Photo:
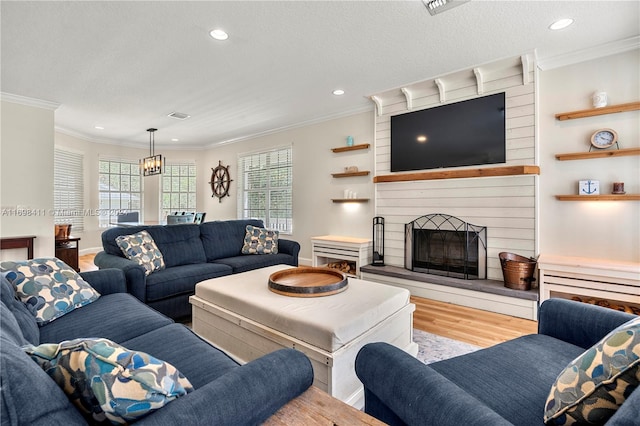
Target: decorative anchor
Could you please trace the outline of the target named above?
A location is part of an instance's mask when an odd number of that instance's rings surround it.
[[[593,190],[592,187],[593,182],[590,180],[588,181],[587,182],[587,186],[585,190],[583,191],[587,194],[592,194],[598,191],[598,187],[595,185],[593,185]]]

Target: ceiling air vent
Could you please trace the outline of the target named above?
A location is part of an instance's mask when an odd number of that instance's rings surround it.
[[[458,6],[467,2],[471,0],[422,0],[431,15],[435,15],[437,14]]]
[[[178,112],[173,112],[167,115],[172,118],[174,118],[180,120],[184,120],[190,117],[190,115]]]

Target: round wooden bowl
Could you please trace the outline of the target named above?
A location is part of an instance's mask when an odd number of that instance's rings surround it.
[[[298,267],[276,272],[270,275],[268,285],[271,291],[282,295],[294,297],[316,297],[332,295],[347,290],[348,282],[346,275],[339,271],[334,269],[322,267]]]

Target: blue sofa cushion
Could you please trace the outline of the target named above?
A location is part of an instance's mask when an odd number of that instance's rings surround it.
[[[148,275],[157,270],[165,269],[165,264],[163,256],[161,252],[158,248],[150,234],[146,231],[141,231],[137,233],[128,235],[123,235],[116,237],[116,243],[121,249],[125,257],[141,265],[145,270],[145,275]]]
[[[146,297],[147,303],[182,294],[194,294],[195,284],[204,280],[231,274],[232,270],[229,266],[219,264],[207,263],[178,266],[156,272],[147,277],[146,288]]]
[[[13,262],[7,261],[0,264],[1,273],[15,286],[17,296],[26,305],[35,309],[37,324],[41,326],[57,319],[79,307],[86,305],[96,300],[100,295],[74,270],[57,258],[39,258],[30,260]]]
[[[60,387],[79,410],[92,422],[102,422],[109,421],[114,424],[127,424],[161,408],[177,398],[185,395],[193,389],[188,380],[172,365],[143,352],[130,350],[107,339],[93,338],[85,338],[22,348]]]
[[[5,309],[7,315],[11,315],[19,328],[18,330],[23,339],[32,344],[39,345],[39,330],[34,313],[30,311],[25,304],[18,300],[13,285],[2,275],[0,275],[0,299],[3,304],[3,319],[5,318]],[[0,326],[5,327],[5,322],[3,321]]]
[[[164,326],[173,322],[172,320],[146,306],[136,298],[126,293],[116,293],[101,297],[93,303],[76,310],[40,328],[40,343],[56,343],[66,340],[71,340],[83,337],[100,337],[109,339],[118,343]]]
[[[246,233],[246,226],[250,225],[261,228],[265,226],[261,220],[253,219],[245,220],[214,221],[201,224],[200,229],[202,242],[206,255],[206,261],[209,262],[224,258],[239,256],[243,246]]]
[[[79,412],[75,409],[63,392],[49,376],[18,346],[4,337],[4,333],[0,339],[0,361],[1,393],[0,401],[1,405],[0,417],[3,425],[86,425],[86,422]]]
[[[200,226],[195,224],[179,224],[181,225],[159,226],[148,227],[147,230],[152,236],[158,247],[163,254],[165,262],[167,268],[177,266],[190,264],[205,263],[206,259],[204,248],[200,236]]]
[[[278,254],[278,243],[279,231],[256,227],[251,225],[246,225],[246,233],[243,246],[241,250],[242,254],[256,254],[260,255],[265,254]]]
[[[638,387],[640,379],[640,316],[618,327],[568,365],[558,376],[550,391],[545,407],[544,422],[550,425],[560,425],[578,423],[603,424],[611,417],[630,394]]]
[[[122,343],[125,347],[149,353],[172,364],[187,377],[196,390],[230,371],[240,366],[226,354],[207,343],[182,324],[174,323],[129,340]],[[189,356],[185,356],[184,348],[188,348]]]
[[[511,423],[518,426],[534,425],[539,426],[542,422],[543,408],[551,386],[560,371],[572,360],[583,352],[583,348],[556,339],[545,335],[527,335],[498,345],[458,357],[434,363],[429,366],[460,387]],[[517,388],[514,383],[524,384]]]
[[[206,258],[204,248],[200,236],[200,225],[192,224],[182,224],[167,226],[162,225],[148,226],[126,227],[117,227],[111,228],[103,232],[101,236],[104,250],[107,254],[124,257],[115,240],[118,236],[134,234],[141,231],[146,230],[152,237],[161,252],[162,252],[166,268],[180,265],[200,263],[206,263]]]
[[[282,264],[293,265],[294,260],[292,256],[287,254],[279,253],[280,254],[267,255],[263,256],[243,255],[216,260],[215,263],[220,264],[227,265],[233,269],[233,273],[239,273],[270,266]]]

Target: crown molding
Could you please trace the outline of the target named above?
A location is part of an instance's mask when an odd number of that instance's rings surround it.
[[[566,66],[599,58],[613,55],[637,49],[640,49],[640,36],[635,36],[630,38],[616,41],[609,43],[588,48],[569,53],[548,58],[538,58],[537,64],[540,69],[544,71]]]
[[[32,107],[35,107],[54,111],[59,108],[61,104],[49,101],[18,95],[13,94],[4,92],[0,92],[0,100]]]
[[[97,138],[93,136],[70,129],[58,126],[54,127],[55,132],[79,139],[87,142],[136,149],[149,149],[148,141],[143,143],[127,140],[127,141],[105,138]],[[168,145],[163,145],[158,149],[163,150],[199,151],[205,148],[198,146],[184,146],[172,144]]]
[[[374,109],[372,105],[367,105],[367,106],[355,108],[350,110],[305,121],[264,131],[242,136],[236,138],[215,142],[204,147],[208,149],[215,148],[229,144],[248,140],[268,135],[282,132],[337,119],[366,112],[370,112]]]

